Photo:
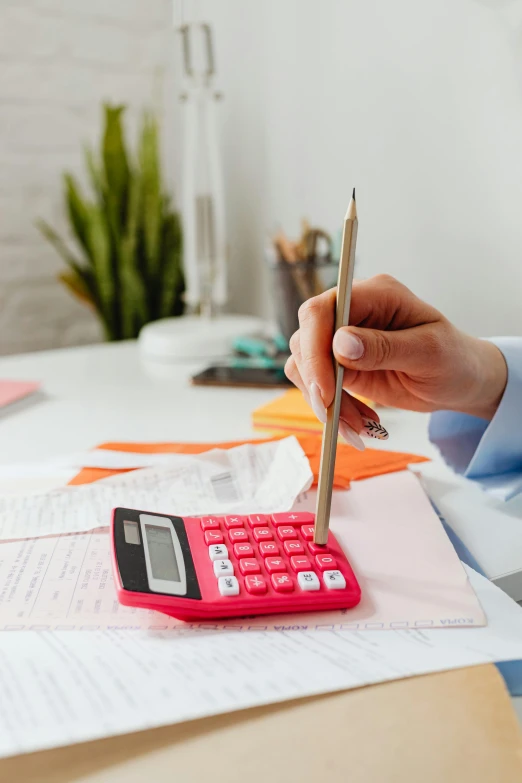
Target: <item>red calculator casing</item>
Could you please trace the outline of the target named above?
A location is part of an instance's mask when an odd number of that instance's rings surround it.
[[[282,613],[307,612],[352,608],[360,602],[361,592],[357,579],[343,551],[333,534],[329,532],[327,543],[323,548],[313,544],[311,534],[314,516],[306,512],[294,512],[293,524],[280,521],[293,513],[268,515],[195,517],[183,517],[118,508],[113,511],[111,527],[111,545],[114,579],[119,602],[123,605],[158,611],[185,621],[202,620]],[[123,520],[138,519],[140,514],[169,519],[178,532],[185,531],[183,552],[190,579],[192,597],[169,595],[150,590],[143,573],[143,563],[135,546],[132,550],[135,566],[128,561],[121,531]],[[221,596],[209,551],[204,526],[209,518],[215,526],[209,529],[222,536],[239,585],[239,594],[234,596]],[[266,584],[266,592],[254,595],[246,589],[246,576],[242,574],[240,563],[243,558],[235,551],[233,531],[244,530],[241,543],[252,546],[255,555],[248,560],[258,561],[258,575]],[[286,542],[294,542],[294,548],[303,550],[300,556],[307,557],[320,583],[320,588],[313,591],[305,591],[299,588],[298,573],[292,565],[292,554],[287,551]],[[291,592],[282,592],[274,587],[266,556],[262,554],[260,543],[271,543],[278,548],[273,555],[284,562],[284,570],[292,584]],[[318,564],[317,555],[333,558],[335,569],[341,572],[346,584],[343,589],[327,589],[324,573]],[[227,527],[227,520],[240,518],[241,526]],[[260,541],[256,540],[259,529],[271,534]],[[290,537],[282,539],[279,530],[285,530]]]

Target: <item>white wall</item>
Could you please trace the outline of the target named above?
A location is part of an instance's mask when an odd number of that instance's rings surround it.
[[[278,222],[295,232],[303,215],[334,230],[344,214],[352,184],[357,186],[359,216],[359,276],[385,271],[397,276],[467,330],[477,334],[522,333],[522,0],[266,0],[262,3],[222,0],[200,4],[199,12],[215,19],[218,64],[226,97],[223,117],[230,189],[229,206],[232,239],[240,244],[233,254],[237,305],[246,297],[257,307],[261,306],[261,289],[249,282],[250,263],[262,264],[261,244],[264,230]]]
[[[394,274],[468,330],[478,334],[522,333],[522,0],[205,0],[184,0],[184,18],[208,19],[214,24],[219,84],[225,95],[221,117],[231,249],[232,304],[235,310],[266,311],[266,281],[262,250],[267,232],[278,224],[295,233],[302,215],[334,231],[344,214],[352,183],[357,187],[359,215],[359,276],[385,271]],[[94,320],[54,281],[61,264],[32,227],[37,214],[61,223],[59,173],[67,166],[81,168],[81,142],[99,130],[99,104],[103,97],[130,103],[133,108],[150,102],[164,68],[166,72],[167,124],[165,128],[169,182],[179,191],[176,163],[180,155],[179,61],[174,51],[168,0],[0,0],[0,353],[87,341],[96,333]]]
[[[0,354],[92,341],[100,336],[96,320],[63,289],[55,278],[63,264],[33,226],[35,218],[41,216],[63,229],[61,174],[66,167],[78,172],[83,170],[82,143],[97,138],[101,125],[101,102],[106,99],[129,104],[131,125],[136,116],[133,110],[151,103],[160,88],[168,44],[168,25],[171,13],[169,0],[0,0]]]

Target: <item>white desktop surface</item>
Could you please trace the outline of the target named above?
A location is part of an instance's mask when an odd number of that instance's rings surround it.
[[[189,376],[203,368],[201,364],[160,365],[143,362],[134,341],[122,343],[98,345],[0,358],[0,378],[41,381],[42,391],[39,396],[9,410],[0,411],[0,463],[34,461],[90,448],[104,441],[220,441],[256,437],[251,425],[251,411],[281,393],[275,390],[192,387]],[[394,410],[383,410],[380,417],[391,435],[387,442],[371,441],[371,448],[384,448],[421,454],[434,460],[425,468],[430,477],[457,484],[461,482],[444,464],[427,437],[428,415]],[[522,722],[522,698],[512,700]]]

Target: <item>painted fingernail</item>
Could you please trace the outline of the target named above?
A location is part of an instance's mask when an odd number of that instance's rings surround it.
[[[341,420],[339,423],[339,431],[344,440],[350,445],[360,451],[365,451],[365,445],[361,438],[345,421]]]
[[[361,435],[381,440],[387,440],[389,436],[388,431],[379,423],[373,420],[364,417],[362,418],[363,424],[363,428],[361,431]]]
[[[316,383],[312,382],[309,388],[309,395],[312,408],[319,421],[325,424],[327,420],[327,414],[319,387]]]
[[[364,345],[360,338],[348,332],[340,330],[335,333],[333,342],[334,350],[343,357],[350,360],[356,360],[362,358],[364,351]]]

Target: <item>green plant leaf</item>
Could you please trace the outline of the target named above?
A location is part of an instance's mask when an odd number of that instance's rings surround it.
[[[72,174],[64,173],[65,193],[65,200],[68,212],[69,219],[77,239],[84,251],[86,258],[90,261],[90,251],[88,242],[87,229],[89,204],[85,202],[81,195],[79,186]]]
[[[159,317],[168,317],[182,314],[183,307],[181,298],[184,290],[184,279],[182,267],[182,233],[179,217],[175,212],[165,215],[163,222],[162,251],[162,284]]]
[[[87,144],[84,148],[84,156],[87,170],[90,182],[97,199],[99,205],[104,204],[106,186],[103,174],[103,169],[98,164],[91,148]]]
[[[121,243],[120,262],[121,302],[121,329],[123,338],[132,338],[136,337],[140,329],[149,319],[149,315],[147,303],[147,291],[137,265],[137,255],[140,209],[140,184],[138,176],[134,175],[130,181],[129,190],[128,217],[126,231]]]
[[[116,289],[111,260],[111,247],[109,233],[107,227],[106,217],[99,207],[93,205],[89,208],[88,219],[88,241],[91,253],[97,297],[105,320],[113,332],[117,333],[115,326],[115,295]]]
[[[38,219],[34,222],[36,226],[43,235],[52,245],[68,266],[77,273],[80,274],[82,270],[81,264],[71,252],[58,234],[47,222],[42,219]]]
[[[102,145],[102,151],[107,192],[111,197],[111,207],[114,211],[114,216],[119,226],[124,225],[127,199],[127,193],[129,181],[129,166],[123,134],[121,118],[125,106],[112,106],[105,104],[105,127]]]
[[[142,203],[144,234],[147,271],[149,280],[153,285],[159,283],[157,279],[161,264],[160,250],[161,234],[162,206],[157,123],[151,114],[145,112],[140,137],[139,157],[142,191]]]

